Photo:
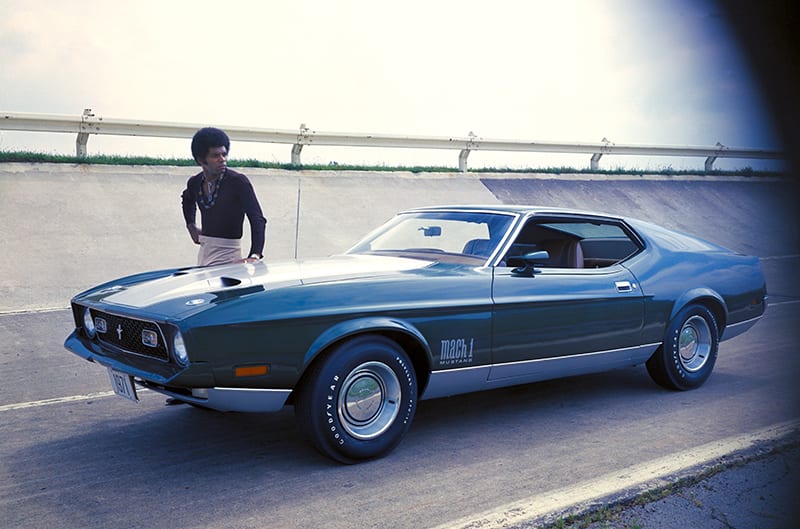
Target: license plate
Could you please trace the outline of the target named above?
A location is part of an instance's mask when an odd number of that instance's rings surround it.
[[[112,387],[115,394],[135,402],[139,401],[133,381],[133,377],[127,374],[108,368],[108,371]]]

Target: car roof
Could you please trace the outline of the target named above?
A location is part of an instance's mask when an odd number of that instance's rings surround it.
[[[447,205],[419,207],[406,210],[400,213],[405,213],[431,211],[462,211],[491,212],[509,214],[524,215],[535,214],[539,215],[546,214],[566,214],[601,217],[612,219],[626,220],[623,217],[595,212],[546,206],[528,205],[500,204],[491,204],[489,205]]]

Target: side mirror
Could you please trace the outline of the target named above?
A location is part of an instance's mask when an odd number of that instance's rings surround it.
[[[536,274],[542,271],[535,268],[536,264],[550,259],[550,254],[546,251],[542,250],[525,254],[520,257],[524,261],[524,265],[512,270],[513,275],[532,277]]]

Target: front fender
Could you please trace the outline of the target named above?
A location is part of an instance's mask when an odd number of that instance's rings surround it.
[[[333,344],[348,337],[371,332],[400,332],[409,336],[417,342],[424,351],[430,361],[432,356],[428,342],[419,330],[405,321],[387,317],[367,317],[338,323],[326,330],[316,338],[307,351],[304,360],[304,366],[308,366],[319,354]]]

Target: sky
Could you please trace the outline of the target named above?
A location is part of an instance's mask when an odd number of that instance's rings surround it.
[[[212,1],[150,0],[111,2],[104,0],[0,0],[0,111],[79,116],[88,107],[99,117],[207,125],[296,130],[302,125],[325,132],[464,137],[471,132],[482,138],[551,142],[599,142],[606,139],[617,144],[710,146],[718,143],[737,148],[782,149],[762,93],[722,12],[712,0],[505,0],[407,0],[393,3],[364,0]],[[458,151],[324,147],[304,147],[303,163],[318,163],[458,166]],[[88,153],[190,158],[188,140],[93,136],[88,141]],[[590,155],[475,152],[469,156],[469,167],[588,167]],[[75,154],[75,135],[0,131],[0,150]],[[703,158],[650,158],[611,156],[602,158],[601,168],[703,168]],[[231,157],[289,163],[291,145],[240,143],[231,146]],[[775,163],[755,160],[717,160],[715,168],[775,167]]]

